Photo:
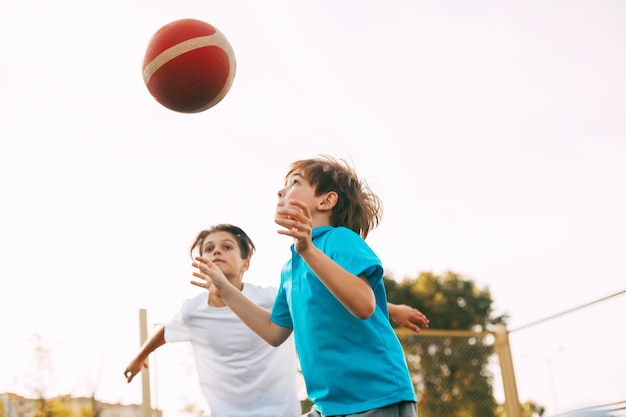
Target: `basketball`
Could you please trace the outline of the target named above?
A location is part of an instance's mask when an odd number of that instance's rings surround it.
[[[146,87],[157,102],[171,110],[183,113],[198,113],[213,107],[223,99],[230,89],[235,75],[236,63],[233,50],[227,39],[217,28],[203,21],[192,19],[180,19],[165,25],[154,34],[149,42],[143,61],[143,77]]]

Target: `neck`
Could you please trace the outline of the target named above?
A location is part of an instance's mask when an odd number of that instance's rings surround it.
[[[324,226],[332,226],[330,219],[327,215],[322,217],[314,218],[312,222],[312,228],[314,228]]]

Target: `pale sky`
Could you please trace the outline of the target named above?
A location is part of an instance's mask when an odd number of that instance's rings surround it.
[[[186,297],[194,296],[188,247],[199,230],[221,222],[235,223],[247,231],[259,248],[245,279],[263,285],[276,285],[291,242],[278,234],[273,219],[276,195],[290,161],[326,153],[349,160],[385,202],[383,222],[367,240],[397,280],[424,271],[453,271],[491,290],[497,313],[509,313],[511,329],[626,289],[626,80],[626,3],[619,1],[369,1],[133,1],[111,0],[107,2],[4,0],[0,4],[0,170],[2,201],[0,220],[0,308],[3,353],[0,357],[0,391],[30,395],[35,380],[33,335],[38,334],[50,345],[52,360],[49,394],[90,395],[93,390],[101,401],[141,402],[141,379],[127,385],[122,372],[139,347],[138,310],[147,308],[150,324],[168,321]],[[577,313],[562,322],[511,334],[520,399],[541,401],[551,412],[626,399],[626,360],[622,355],[623,297]],[[217,106],[197,115],[181,114],[165,109],[149,95],[140,72],[147,41],[158,28],[179,18],[195,18],[214,24],[231,42],[238,64],[232,90]],[[202,404],[186,345],[166,345],[157,355],[154,399],[169,417],[177,416],[185,401]],[[586,351],[576,351],[586,341],[596,341]],[[556,389],[547,388],[548,375],[555,381]]]

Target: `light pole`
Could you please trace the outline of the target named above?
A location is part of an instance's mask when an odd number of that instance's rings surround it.
[[[522,354],[521,356],[522,358],[539,360],[545,363],[547,371],[552,394],[553,400],[553,405],[555,410],[555,414],[559,412],[559,406],[557,397],[556,386],[553,372],[552,363],[552,358],[558,353],[563,352],[563,347],[561,346],[547,356],[534,355]]]

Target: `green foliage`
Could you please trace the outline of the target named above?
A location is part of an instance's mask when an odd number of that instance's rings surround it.
[[[49,411],[47,417],[75,417],[74,410],[69,402],[68,404],[68,399],[63,397],[59,397],[52,400],[48,402],[48,409]]]
[[[96,399],[93,393],[89,400],[90,403],[89,406],[81,407],[80,412],[80,417],[100,417],[102,412],[102,408],[100,404]]]
[[[392,303],[410,305],[418,309],[428,316],[430,321],[430,328],[434,329],[465,330],[483,330],[491,328],[492,324],[506,322],[507,316],[491,317],[493,301],[489,289],[479,289],[472,280],[466,280],[451,271],[439,276],[429,272],[421,272],[417,278],[405,280],[399,283],[389,278],[384,278],[388,299]]]
[[[201,417],[204,413],[203,411],[197,404],[193,403],[187,403],[182,407],[181,412],[181,413],[186,414],[193,417]]]
[[[523,417],[542,417],[545,413],[545,407],[532,401],[527,401],[522,404]]]
[[[70,397],[59,397],[48,400],[41,398],[37,400],[37,406],[33,417],[74,417],[75,413],[70,401]]]
[[[545,407],[532,401],[527,401],[522,404],[522,417],[542,417],[545,413]],[[503,405],[499,405],[496,416],[499,417],[508,417],[505,411]]]
[[[401,339],[414,380],[419,402],[419,417],[496,417],[497,404],[493,396],[493,377],[488,367],[490,358],[494,355],[492,338],[482,336],[478,332],[476,337],[432,336],[402,333]],[[426,314],[430,321],[429,329],[479,331],[490,330],[495,323],[504,323],[506,316],[492,317],[492,301],[489,289],[479,289],[472,280],[467,280],[450,271],[440,276],[426,272],[413,279],[406,279],[400,283],[385,278],[388,300],[393,303],[411,305]]]

